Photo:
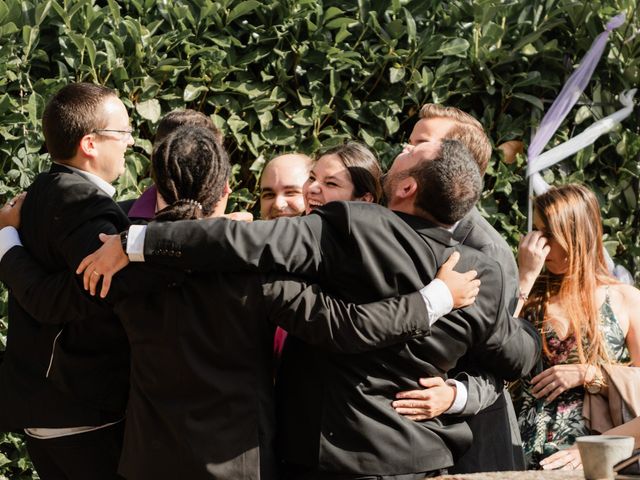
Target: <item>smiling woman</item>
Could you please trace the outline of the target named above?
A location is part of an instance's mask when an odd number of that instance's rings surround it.
[[[382,194],[381,180],[382,174],[380,165],[375,155],[366,147],[359,143],[350,141],[321,153],[310,171],[308,180],[304,184],[303,191],[305,203],[305,210],[307,214],[314,209],[332,201],[350,201],[357,200],[376,203],[380,201]]]
[[[608,391],[602,367],[613,364],[627,364],[640,365],[640,344],[638,340],[640,291],[630,286],[621,284],[610,276],[604,260],[600,211],[596,196],[586,187],[571,184],[552,189],[536,198],[534,222],[537,230],[530,233],[521,242],[519,253],[521,303],[524,303],[523,316],[532,321],[541,332],[543,347],[543,365],[525,384],[521,397],[519,420],[525,451],[531,468],[539,468],[546,457],[571,446],[577,436],[592,434],[585,423],[582,410],[585,393],[606,395]],[[539,276],[544,264],[546,271]]]

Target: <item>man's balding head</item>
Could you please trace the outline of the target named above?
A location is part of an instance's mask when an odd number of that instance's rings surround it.
[[[308,177],[312,162],[311,158],[306,155],[297,153],[276,156],[265,165],[260,180],[260,210],[261,218],[268,220],[284,216],[298,216],[304,212],[304,201],[302,193],[302,187]]]

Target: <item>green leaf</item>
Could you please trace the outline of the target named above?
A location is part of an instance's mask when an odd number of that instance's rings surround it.
[[[0,1],[0,24],[3,24],[6,18],[8,17],[9,11],[5,1],[1,0]]]
[[[438,52],[444,56],[450,56],[459,55],[465,52],[469,49],[470,44],[466,39],[460,38],[456,38],[441,45]]]
[[[518,92],[513,92],[512,95],[513,97],[521,99],[528,102],[533,105],[537,108],[542,111],[544,110],[544,107],[542,102],[539,98],[529,94]]]
[[[402,8],[405,15],[406,27],[408,37],[411,43],[416,43],[417,34],[416,23],[413,17],[407,8]]]
[[[334,6],[330,6],[324,13],[324,21],[325,23],[332,19],[333,18],[343,14],[344,13],[341,9]]]
[[[342,26],[337,34],[336,33],[335,39],[335,43],[337,44],[341,43],[352,34],[348,31],[346,26]]]
[[[357,21],[349,18],[342,17],[331,20],[325,24],[326,28],[331,29],[336,29],[345,28],[349,26],[357,24]]]
[[[329,91],[331,95],[331,96],[335,96],[337,93],[340,87],[340,78],[339,73],[338,73],[333,69],[331,69],[330,72]]]
[[[390,70],[390,83],[392,84],[397,83],[403,80],[405,75],[405,69],[401,67],[399,68],[391,67]]]
[[[247,0],[242,2],[233,8],[227,17],[227,25],[229,25],[232,21],[253,11],[257,9],[262,6],[262,2],[255,0]]]
[[[52,0],[48,0],[45,2],[38,2],[35,10],[36,26],[40,26],[48,15],[52,5]]]
[[[137,103],[135,108],[139,115],[143,118],[152,122],[152,123],[156,123],[160,119],[161,113],[161,109],[159,101],[156,99],[150,99],[145,101]]]
[[[248,123],[236,115],[232,115],[228,120],[227,123],[233,133],[236,134],[238,133],[246,127],[248,126]]]
[[[204,92],[208,91],[208,88],[205,86],[194,86],[190,84],[185,87],[183,94],[183,100],[186,102],[191,102],[195,100]]]

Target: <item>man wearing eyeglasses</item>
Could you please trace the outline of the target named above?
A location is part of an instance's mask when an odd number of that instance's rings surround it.
[[[36,322],[41,306],[36,300],[22,307],[10,295],[9,308],[9,327],[5,357],[0,369],[0,430],[24,431],[30,456],[41,479],[115,479],[121,449],[124,412],[128,393],[129,349],[124,331],[110,308],[96,303],[82,322]],[[48,103],[42,121],[47,149],[53,161],[52,169],[39,175],[29,189],[20,216],[20,236],[30,253],[50,272],[73,270],[82,258],[99,246],[93,239],[105,228],[115,233],[130,225],[127,217],[111,198],[116,189],[110,184],[125,170],[125,152],[133,143],[127,110],[114,91],[98,85],[78,83],[63,87]],[[60,309],[71,312],[78,306],[75,282],[47,291],[58,297],[56,303]]]

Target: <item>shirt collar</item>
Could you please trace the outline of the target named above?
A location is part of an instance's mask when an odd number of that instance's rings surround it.
[[[460,221],[456,221],[452,226],[448,227],[442,227],[444,228],[451,233],[453,233],[457,227],[459,225]]]
[[[98,176],[94,174],[71,166],[65,163],[63,166],[77,173],[95,185],[104,192],[111,197],[115,196],[116,191],[115,187]]]

